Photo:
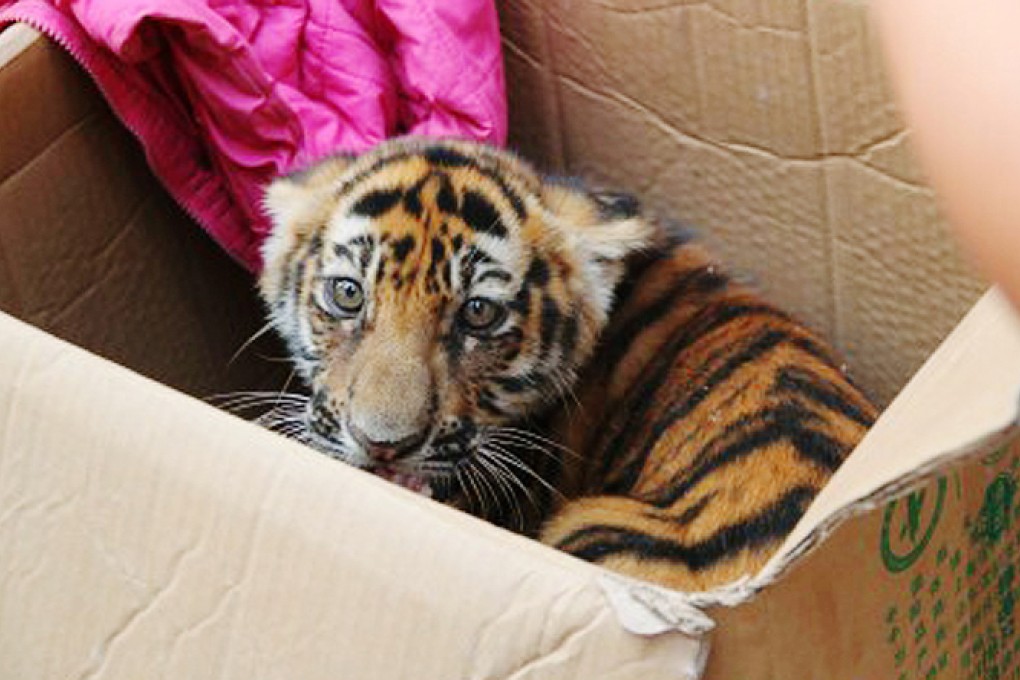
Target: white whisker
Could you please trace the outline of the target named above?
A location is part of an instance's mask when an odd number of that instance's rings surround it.
[[[512,435],[519,441],[528,443],[533,446],[539,448],[551,447],[560,451],[577,460],[583,459],[581,455],[569,447],[537,433],[533,431],[509,426],[499,426],[501,427],[491,428],[487,433],[489,436]]]
[[[489,445],[489,454],[495,458],[519,470],[532,478],[556,496],[563,498],[563,494],[531,468],[518,458],[509,452],[490,442]]]
[[[230,358],[227,363],[228,366],[232,365],[242,352],[246,349],[259,338],[268,332],[273,329],[273,322],[269,321],[260,328],[241,345]]]

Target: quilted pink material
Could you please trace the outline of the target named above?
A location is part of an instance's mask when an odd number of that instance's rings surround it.
[[[92,76],[117,114],[141,141],[151,166],[175,198],[231,254],[255,272],[260,266],[259,245],[270,227],[261,208],[262,189],[271,178],[338,151],[360,151],[398,133],[465,137],[502,145],[506,135],[506,106],[497,17],[491,0],[298,0],[245,2],[241,0],[0,0],[0,28],[15,21],[29,23],[68,49]]]

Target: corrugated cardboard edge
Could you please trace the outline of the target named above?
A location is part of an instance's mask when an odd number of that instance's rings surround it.
[[[689,605],[699,609],[739,606],[789,573],[846,520],[867,513],[911,491],[956,466],[964,465],[1016,437],[1020,423],[1020,320],[1001,292],[993,288],[977,303],[897,397],[811,507],[771,561],[757,574],[711,591],[686,595]],[[929,422],[933,429],[922,433],[916,429],[926,418],[916,410],[927,403],[945,405],[952,399],[980,396],[984,400],[974,409],[962,404],[960,422],[948,423],[947,432],[939,431],[937,421]],[[889,465],[869,465],[910,433],[922,440],[913,450],[897,447]],[[910,467],[904,472],[903,461]],[[869,468],[867,476],[860,471]]]

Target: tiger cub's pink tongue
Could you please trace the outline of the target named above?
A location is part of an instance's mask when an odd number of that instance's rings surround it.
[[[429,483],[422,477],[409,473],[395,470],[391,468],[384,467],[375,469],[373,472],[382,478],[415,492],[431,498],[432,496],[432,489]]]

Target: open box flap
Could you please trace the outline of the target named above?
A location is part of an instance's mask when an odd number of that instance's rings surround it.
[[[695,606],[737,605],[775,581],[846,520],[869,511],[913,489],[951,465],[984,454],[1015,436],[1020,415],[1020,319],[1001,292],[992,288],[978,302],[883,413],[846,462],[823,489],[778,552],[759,574],[712,592],[694,595],[689,599]]]
[[[606,584],[604,571],[389,484],[150,381],[4,315],[0,320],[0,546],[0,677],[181,678],[519,678],[695,678],[706,659],[704,642],[682,634],[632,635],[621,626],[621,619],[639,627],[650,619],[619,583]],[[685,612],[666,607],[658,614],[682,618]]]

